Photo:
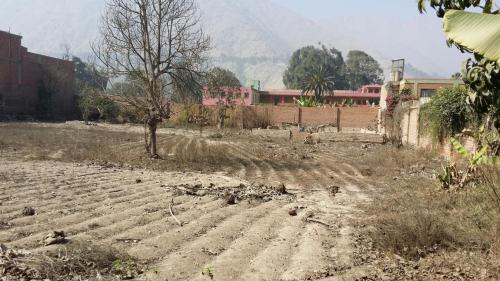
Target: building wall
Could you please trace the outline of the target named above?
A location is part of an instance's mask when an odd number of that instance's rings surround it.
[[[235,105],[242,105],[247,106],[257,104],[259,103],[259,93],[255,90],[250,87],[241,87],[240,89],[236,89],[236,91],[232,90],[226,89],[225,90],[226,95],[232,95],[231,102]],[[213,106],[217,105],[219,101],[219,97],[214,97],[210,95],[206,88],[204,91],[202,104],[206,106]]]
[[[42,86],[52,93],[50,99],[50,107],[54,117],[61,118],[72,115],[74,111],[74,98],[73,94],[74,72],[73,62],[58,59],[28,52],[28,50],[21,45],[21,37],[19,36],[0,31],[0,114],[25,115],[35,115],[37,106],[40,102],[39,93]]]
[[[282,106],[256,106],[255,109],[261,114],[265,114],[269,117],[272,124],[277,125],[284,123],[300,123],[304,125],[312,125],[335,124],[337,123],[337,110],[340,109],[341,123],[341,127],[346,128],[369,128],[377,131],[378,117],[379,108],[373,107],[366,108],[362,107],[338,107],[310,108],[305,108]]]
[[[382,88],[381,98],[380,105],[383,110],[387,108],[386,100],[389,94],[396,93],[400,93],[403,88],[409,88],[412,92],[412,94],[417,96],[421,102],[425,102],[430,100],[426,98],[422,98],[422,90],[431,90],[435,91],[442,88],[451,87],[463,84],[463,81],[451,79],[404,79],[399,82],[387,82]]]

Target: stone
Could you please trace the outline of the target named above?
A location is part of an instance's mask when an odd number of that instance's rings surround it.
[[[36,213],[35,209],[32,207],[24,207],[22,211],[22,215],[25,216],[34,216]]]

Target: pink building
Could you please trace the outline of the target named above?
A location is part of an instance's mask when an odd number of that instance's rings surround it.
[[[258,104],[259,102],[259,91],[256,90],[250,87],[241,87],[239,90],[237,89],[231,91],[228,89],[225,90],[225,94],[231,96],[232,103],[235,105],[246,105],[246,106]],[[206,89],[203,96],[203,105],[209,106],[213,106],[217,105],[219,101],[219,97],[211,97],[208,93]]]
[[[248,87],[241,87],[240,90],[233,94],[232,100],[235,105],[248,105],[246,106],[261,104],[288,105],[294,104],[296,99],[304,95],[301,90],[265,90],[261,91]],[[358,105],[376,104],[377,105],[380,103],[381,85],[367,85],[356,91],[346,90],[335,90],[333,95],[324,95],[324,103],[327,104],[341,103],[345,101],[352,101],[353,104]],[[212,106],[217,105],[218,99],[205,94],[203,97],[203,105]],[[314,96],[310,92],[307,96]]]

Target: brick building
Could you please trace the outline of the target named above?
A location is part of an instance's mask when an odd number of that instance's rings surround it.
[[[388,82],[382,87],[381,98],[381,106],[384,110],[387,107],[386,100],[389,94],[398,94],[405,88],[409,89],[413,95],[417,97],[421,103],[425,103],[429,101],[431,97],[435,94],[438,89],[444,88],[451,87],[464,84],[462,80],[452,79],[420,78],[405,78],[398,81],[392,81]]]
[[[262,104],[285,105],[292,105],[296,103],[295,100],[304,95],[301,90],[257,90],[251,87],[241,87],[240,90],[233,94],[233,100],[236,105],[253,105]],[[346,90],[335,90],[332,95],[325,95],[322,101],[326,104],[341,104],[342,102],[350,100],[355,105],[379,105],[382,86],[380,85],[367,85],[356,91]],[[218,100],[206,94],[203,97],[203,104],[209,106],[216,105]],[[309,93],[305,96],[312,96],[312,93]]]
[[[74,67],[72,62],[28,52],[27,48],[21,45],[22,37],[4,31],[0,31],[0,115],[25,115],[36,116],[42,114],[52,118],[64,118],[72,116],[75,111],[75,106],[73,89],[74,81]]]

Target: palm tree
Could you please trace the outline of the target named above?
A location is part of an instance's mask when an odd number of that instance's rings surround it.
[[[334,88],[334,77],[328,75],[327,71],[323,66],[319,66],[312,69],[306,76],[302,84],[302,94],[314,93],[314,96],[317,103],[320,103],[324,94],[327,93],[332,93]]]

